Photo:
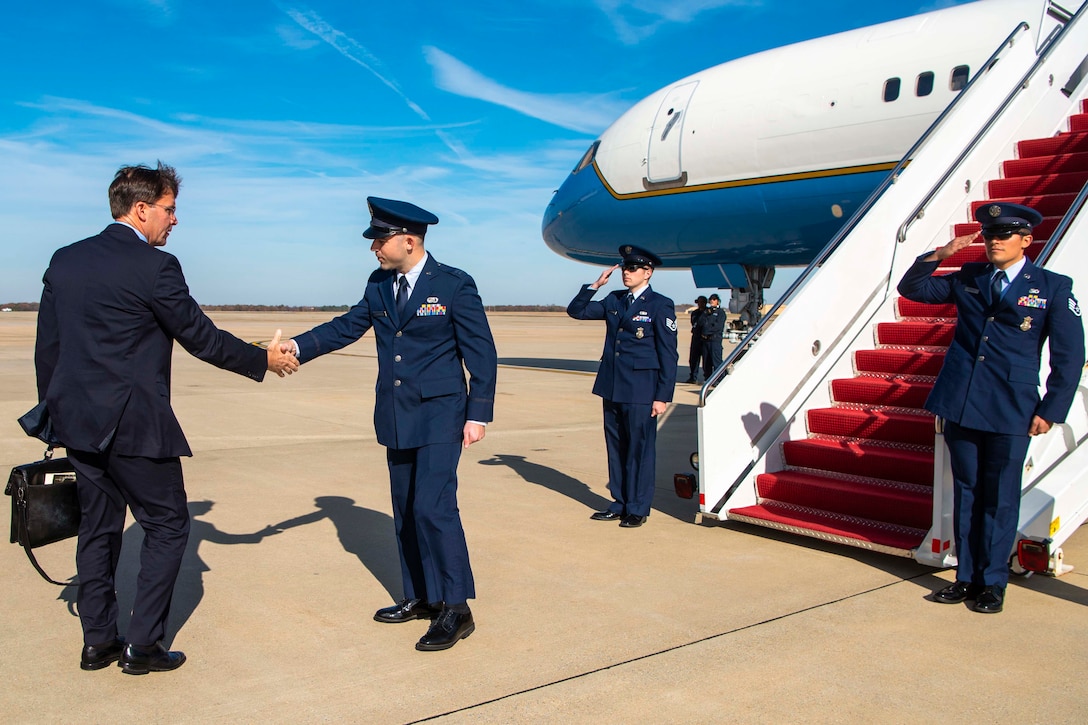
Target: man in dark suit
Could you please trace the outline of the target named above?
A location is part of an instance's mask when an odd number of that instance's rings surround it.
[[[78,610],[84,633],[82,669],[101,669],[118,660],[124,672],[134,674],[176,669],[185,661],[182,652],[167,652],[162,643],[172,595],[190,529],[180,458],[192,454],[170,406],[171,358],[174,340],[199,359],[260,382],[267,368],[282,375],[298,368],[293,357],[280,352],[278,332],[267,352],[216,328],[190,296],[177,258],[160,250],[177,221],[175,203],[180,181],[173,168],[159,164],[157,170],[142,166],[120,168],[108,190],[114,223],[97,235],[56,251],[45,274],[37,327],[35,358],[39,399],[45,401],[53,427],[75,469],[82,516],[77,540]],[[126,643],[118,637],[115,579],[127,505],[144,532],[140,571]]]
[[[971,243],[979,234],[964,235],[918,258],[897,287],[906,298],[932,304],[955,302],[958,316],[955,335],[925,407],[943,419],[954,482],[954,522],[957,562],[956,582],[934,593],[936,602],[955,603],[975,599],[975,612],[994,613],[1002,611],[1008,576],[1008,563],[1017,531],[1021,493],[1021,477],[1030,437],[1047,433],[1054,423],[1063,422],[1071,406],[1085,360],[1084,333],[1079,305],[1073,296],[1071,278],[1037,267],[1023,254],[1033,241],[1032,230],[1043,218],[1035,209],[1011,203],[988,203],[976,211],[990,264],[967,263],[959,271],[941,276],[931,276],[940,263]],[[1050,344],[1050,372],[1042,400],[1038,393],[1043,342]]]
[[[386,447],[404,592],[400,603],[376,611],[377,622],[398,623],[423,618],[434,619],[428,631],[416,644],[416,650],[446,650],[475,631],[474,621],[467,600],[476,596],[466,543],[457,505],[457,468],[461,450],[484,437],[486,424],[492,420],[497,372],[497,352],[474,279],[461,270],[440,264],[423,249],[427,226],[438,223],[438,217],[408,202],[368,197],[371,221],[365,233],[381,267],[370,276],[362,299],[345,314],[296,337],[289,343],[302,363],[344,347],[374,328],[379,365],[374,420],[378,442]],[[471,381],[466,389],[465,367]]]
[[[603,356],[592,392],[603,398],[604,426],[608,462],[609,490],[614,500],[607,509],[593,514],[592,520],[611,521],[619,519],[621,527],[630,528],[641,526],[649,515],[655,488],[657,417],[664,413],[673,396],[678,362],[676,318],[673,301],[649,288],[649,280],[661,260],[651,252],[628,245],[620,247],[623,263],[607,268],[594,283],[585,285],[568,306],[567,314],[576,319],[606,320],[606,333]],[[625,291],[614,291],[599,302],[592,301],[594,293],[608,281],[612,273],[621,266]]]
[[[723,337],[727,315],[720,305],[720,296],[715,293],[709,296],[709,303],[702,320],[701,329],[703,344],[703,356],[704,380],[709,380],[713,372],[721,365],[723,358]]]
[[[701,364],[703,354],[702,323],[707,306],[707,297],[700,295],[695,300],[696,308],[689,311],[691,334],[689,349],[689,377],[685,383],[692,384],[697,383],[697,373]]]

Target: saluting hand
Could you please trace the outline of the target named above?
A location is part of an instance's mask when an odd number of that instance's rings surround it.
[[[282,331],[278,328],[268,346],[267,351],[268,362],[267,366],[269,371],[274,372],[281,378],[291,374],[298,369],[299,365],[297,358],[289,351],[285,347],[281,342]]]
[[[956,237],[947,244],[940,247],[934,251],[935,258],[942,261],[952,256],[972,243],[979,236],[980,232],[974,232],[974,233],[963,235]]]
[[[604,270],[599,277],[596,282],[595,282],[589,286],[594,289],[599,289],[607,283],[612,273],[619,268],[620,265],[616,264]]]

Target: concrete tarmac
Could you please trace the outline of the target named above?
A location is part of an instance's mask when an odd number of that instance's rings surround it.
[[[1081,530],[1066,543],[1066,558],[1077,570],[1058,579],[1038,576],[1011,582],[1004,613],[988,616],[926,600],[954,574],[900,559],[737,524],[699,525],[696,504],[673,495],[672,473],[686,471],[696,438],[697,386],[681,384],[660,428],[655,510],[645,526],[629,530],[588,518],[608,503],[600,401],[590,391],[604,333],[601,323],[570,321],[564,314],[492,314],[501,363],[495,418],[484,440],[463,452],[460,468],[460,504],[477,585],[476,632],[445,653],[414,650],[427,622],[387,625],[372,621],[374,611],[399,599],[401,591],[383,448],[375,441],[371,417],[377,365],[372,337],[310,363],[289,379],[270,376],[262,385],[206,365],[176,349],[171,399],[195,454],[183,462],[194,525],[170,621],[170,647],[185,651],[189,661],[177,671],[132,678],[113,667],[89,673],[78,668],[81,637],[72,588],[42,582],[17,545],[1,546],[0,721],[14,723],[444,722],[449,723],[957,722],[1081,723],[1088,711],[1088,534]],[[9,467],[40,458],[43,446],[24,436],[14,420],[36,402],[33,363],[34,313],[3,313],[0,320],[0,459]],[[328,313],[214,313],[215,322],[246,340],[268,340],[278,326],[289,336],[328,318]],[[117,583],[123,611],[132,601],[141,532],[130,520]],[[40,562],[55,579],[74,576],[74,539],[38,549]],[[681,359],[686,362],[687,338],[681,323]]]

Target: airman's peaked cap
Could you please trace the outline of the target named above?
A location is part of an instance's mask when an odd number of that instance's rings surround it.
[[[440,222],[437,216],[409,202],[372,197],[366,198],[371,216],[370,226],[363,232],[363,236],[369,239],[378,239],[399,233],[425,235],[428,226]]]
[[[1026,228],[1029,232],[1043,221],[1043,216],[1033,208],[1015,203],[994,202],[981,205],[976,209],[975,218],[981,225],[983,231],[1003,232],[1016,231]]]
[[[634,265],[647,266],[654,268],[661,265],[662,261],[658,256],[647,250],[631,245],[620,245],[619,251],[623,259],[622,265]]]

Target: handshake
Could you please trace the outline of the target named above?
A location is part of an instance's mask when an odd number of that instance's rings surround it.
[[[282,331],[278,329],[267,347],[267,369],[282,378],[298,370],[299,363],[294,353],[294,346],[288,342],[281,342]]]

